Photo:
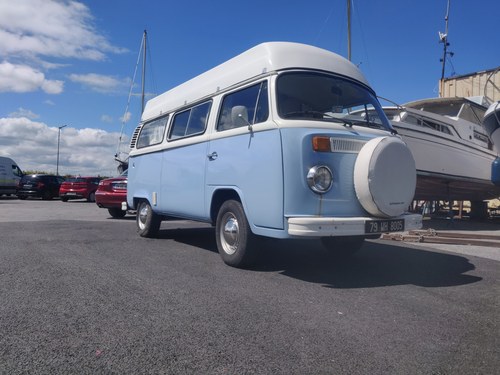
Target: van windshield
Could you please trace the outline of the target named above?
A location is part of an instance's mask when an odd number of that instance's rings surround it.
[[[284,119],[303,119],[341,123],[345,126],[363,126],[384,129],[390,131],[394,131],[374,94],[366,88],[347,79],[332,75],[310,72],[288,72],[280,75],[277,81],[277,96],[279,116]]]

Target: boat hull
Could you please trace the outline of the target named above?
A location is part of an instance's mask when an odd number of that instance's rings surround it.
[[[483,201],[498,198],[500,195],[500,187],[488,181],[463,178],[452,176],[444,176],[425,171],[417,171],[417,181],[415,197],[416,200],[424,200],[429,201],[442,200],[447,201],[451,200],[462,201]]]
[[[492,168],[497,156],[495,152],[478,147],[466,142],[456,140],[456,138],[435,132],[423,132],[421,128],[407,124],[403,125],[397,122],[392,123],[412,152],[416,163],[417,175],[417,183],[415,195],[416,200],[460,200],[479,201],[493,199],[500,196],[500,186],[496,186],[492,181]]]

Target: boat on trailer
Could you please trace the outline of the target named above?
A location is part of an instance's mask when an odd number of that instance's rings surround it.
[[[487,110],[486,103],[479,98],[456,98],[432,98],[407,103],[400,107],[385,107],[384,111],[394,127],[402,137],[412,152],[416,163],[417,175],[416,200],[459,200],[480,201],[498,198],[500,194],[500,163],[498,156],[500,142],[493,142],[489,131],[483,124],[483,119]]]
[[[489,128],[485,123],[488,106],[491,102],[486,96],[470,97],[443,97],[419,100],[407,103],[402,106],[386,107],[384,111],[395,128],[411,150],[416,163],[417,181],[415,199],[431,201],[444,200],[469,200],[484,213],[486,206],[483,201],[500,197],[500,160],[498,156],[500,148],[500,132],[493,136],[493,130],[499,127],[492,122]],[[448,26],[450,2],[448,1],[445,19],[445,33],[439,32],[439,42],[443,44],[441,85],[444,81],[446,60],[454,54],[448,50]]]

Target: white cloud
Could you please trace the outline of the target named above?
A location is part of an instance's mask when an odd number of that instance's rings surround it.
[[[0,64],[0,92],[12,92],[23,93],[41,90],[49,94],[60,94],[63,90],[64,81],[54,80],[46,80],[44,73],[43,73],[26,65],[16,65],[5,61]]]
[[[23,93],[41,90],[49,94],[60,94],[63,90],[63,81],[47,79],[43,71],[58,69],[68,65],[67,61],[47,61],[51,59],[74,59],[99,61],[106,60],[106,53],[124,53],[126,49],[113,46],[104,35],[100,34],[94,24],[94,19],[88,7],[81,2],[72,0],[0,0],[0,55],[4,60],[0,67],[0,92],[10,92]],[[101,92],[107,92],[121,86],[108,86],[119,83],[107,81],[93,84],[92,88]]]
[[[94,91],[101,92],[115,92],[122,88],[126,87],[128,83],[126,79],[124,80],[120,80],[114,77],[98,74],[92,73],[87,74],[71,74],[69,77],[71,81],[79,83],[89,88]]]
[[[60,132],[59,174],[102,175],[109,176],[117,174],[117,163],[114,159],[120,135],[118,132],[107,132],[103,130],[90,128],[80,129],[66,127]],[[56,172],[58,127],[51,127],[41,122],[32,121],[26,117],[18,118],[0,118],[0,149],[2,155],[10,155],[19,165],[23,170],[37,170],[55,173]],[[123,143],[128,143],[127,137],[124,137]]]
[[[123,123],[127,123],[131,118],[132,115],[131,112],[127,111],[121,118],[120,116],[120,121]]]
[[[113,118],[111,116],[107,115],[102,115],[101,117],[101,121],[107,123],[111,123],[113,122]]]
[[[0,54],[5,55],[43,56],[99,60],[104,60],[106,52],[120,53],[126,50],[111,45],[104,36],[99,35],[93,24],[93,18],[89,9],[86,5],[78,1],[60,0],[19,0],[13,1],[5,0],[0,2]]]
[[[55,80],[44,80],[41,86],[42,90],[49,94],[60,94],[63,90],[63,81]]]
[[[25,117],[31,119],[36,119],[40,117],[39,115],[32,112],[31,110],[20,107],[17,111],[9,114],[9,117]]]

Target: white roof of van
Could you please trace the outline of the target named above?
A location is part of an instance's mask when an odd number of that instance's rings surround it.
[[[289,42],[266,42],[258,45],[172,89],[148,101],[145,107],[142,119],[147,119],[155,117],[196,101],[244,81],[275,71],[287,69],[302,68],[326,71],[349,77],[369,86],[368,82],[359,69],[346,59],[332,52],[313,46]]]

